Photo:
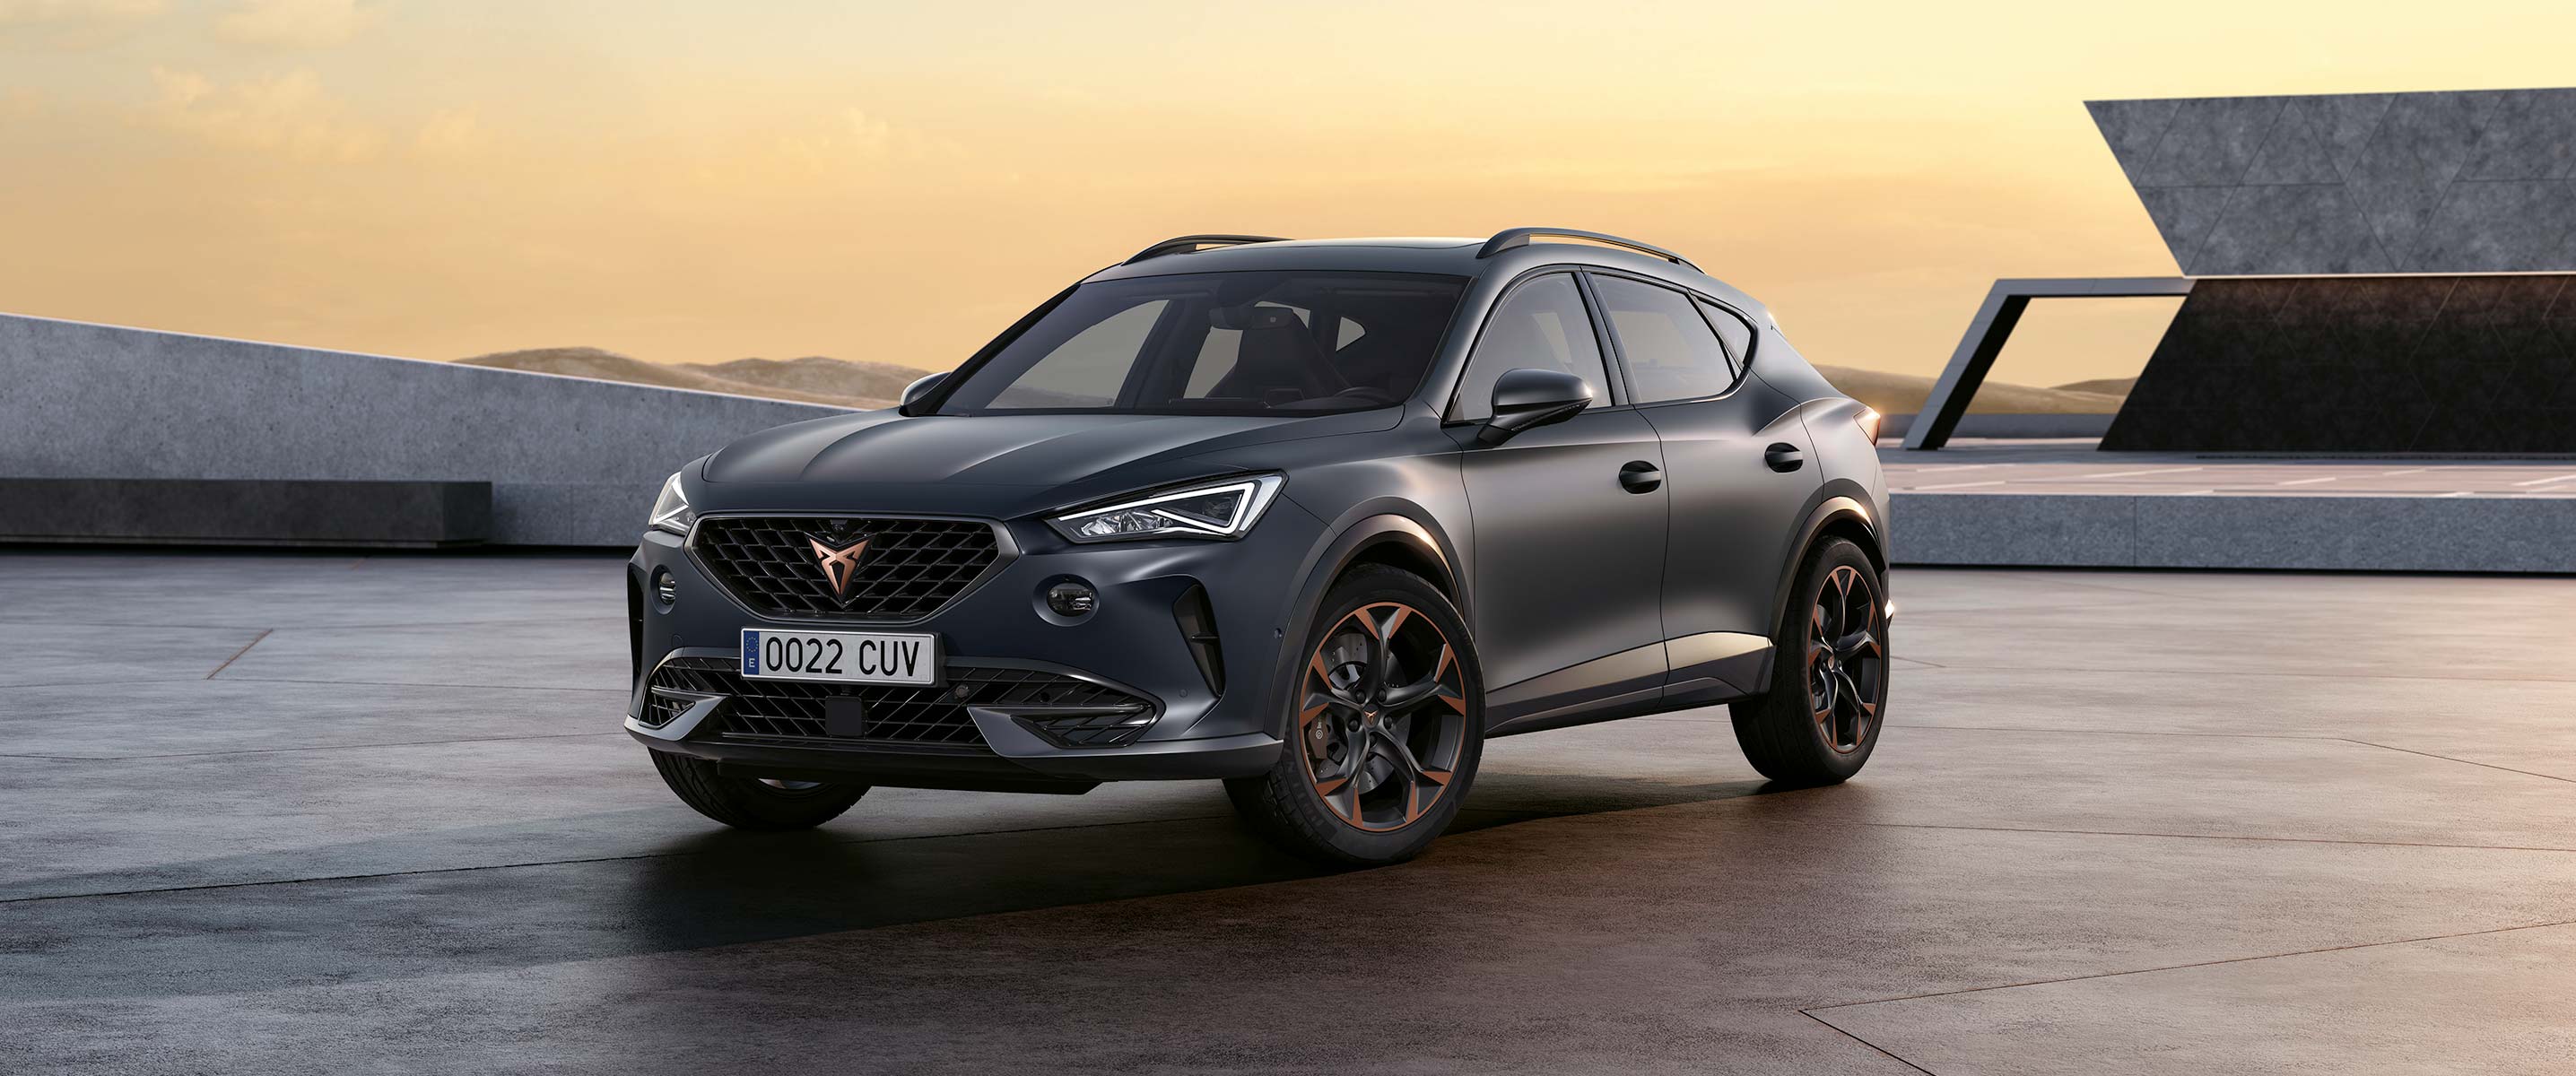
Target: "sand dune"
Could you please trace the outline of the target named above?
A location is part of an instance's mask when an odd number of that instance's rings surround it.
[[[460,360],[465,364],[738,395],[865,408],[889,407],[905,385],[927,372],[888,364],[849,362],[817,356],[788,361],[746,359],[717,364],[655,364],[595,347],[557,347],[504,352]]]

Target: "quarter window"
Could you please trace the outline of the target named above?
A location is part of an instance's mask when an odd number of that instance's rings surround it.
[[[1582,377],[1593,389],[1595,407],[1609,403],[1605,368],[1597,338],[1578,287],[1570,274],[1559,273],[1528,281],[1513,289],[1488,319],[1479,337],[1453,406],[1453,417],[1466,420],[1490,418],[1492,389],[1504,372],[1522,368],[1561,370]]]
[[[1734,382],[1735,372],[1716,334],[1685,293],[1624,278],[1594,276],[1595,290],[1618,343],[1632,398],[1639,403],[1693,399],[1722,393]]]
[[[1749,362],[1754,330],[1744,319],[1730,310],[1704,299],[1697,299],[1697,305],[1723,341],[1735,375],[1740,377]]]

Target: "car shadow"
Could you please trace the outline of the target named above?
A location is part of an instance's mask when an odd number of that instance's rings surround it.
[[[1340,873],[1279,852],[1226,813],[979,833],[858,839],[830,829],[778,834],[705,829],[652,844],[641,855],[517,865],[53,898],[12,903],[14,952],[0,962],[0,999],[181,996],[355,981],[405,979],[785,940],[911,923],[1318,878]],[[1480,781],[1452,832],[1472,832],[1533,820],[1738,798],[1778,790],[1749,780],[1687,785],[1579,774],[1495,773]],[[174,938],[187,959],[170,960]]]

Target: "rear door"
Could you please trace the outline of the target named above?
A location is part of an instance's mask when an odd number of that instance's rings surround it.
[[[1595,404],[1570,419],[1524,432],[1499,445],[1477,445],[1464,425],[1452,427],[1466,443],[1460,461],[1473,521],[1473,627],[1488,688],[1487,723],[1539,727],[1596,707],[1659,697],[1666,670],[1660,609],[1667,523],[1666,494],[1643,475],[1664,465],[1656,428],[1615,398],[1596,329],[1573,272],[1554,272],[1522,280],[1503,296],[1480,332],[1449,417],[1458,421],[1487,418],[1493,383],[1506,371],[1519,368],[1559,369],[1581,375],[1594,388]]]
[[[1773,627],[1773,604],[1811,497],[1821,484],[1809,437],[1789,398],[1745,374],[1754,335],[1748,324],[1722,305],[1656,282],[1604,272],[1590,275],[1633,401],[1661,438],[1672,505],[1661,601],[1674,695],[1724,696],[1756,691]]]

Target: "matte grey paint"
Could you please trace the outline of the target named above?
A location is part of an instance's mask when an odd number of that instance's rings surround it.
[[[919,624],[941,633],[952,661],[998,658],[1106,679],[1156,697],[1160,715],[1134,747],[1071,752],[1002,731],[1008,750],[963,763],[874,750],[755,751],[700,739],[678,745],[692,753],[750,764],[847,772],[877,783],[1072,791],[1098,780],[1231,776],[1256,771],[1274,758],[1289,716],[1279,685],[1297,674],[1318,596],[1349,563],[1390,550],[1444,578],[1469,624],[1488,688],[1487,724],[1496,734],[1721,701],[1762,687],[1780,598],[1805,546],[1829,519],[1863,517],[1873,556],[1882,558],[1884,483],[1853,417],[1859,406],[1831,388],[1779,337],[1760,303],[1687,267],[1621,250],[1537,243],[1478,258],[1473,239],[1239,244],[1112,267],[1091,278],[1282,268],[1438,273],[1472,278],[1423,386],[1401,405],[1345,414],[1275,417],[1115,415],[908,416],[894,411],[837,416],[750,435],[683,472],[682,489],[700,511],[921,513],[991,519],[1008,529],[1017,552],[968,594]],[[1514,281],[1566,269],[1620,272],[1688,290],[1741,311],[1758,330],[1751,375],[1724,397],[1633,408],[1620,397],[1613,346],[1613,400],[1489,444],[1476,423],[1442,421],[1485,316]],[[1253,471],[1287,477],[1269,513],[1242,540],[1069,544],[1041,522],[1047,514],[1140,490]],[[682,599],[669,611],[647,608],[642,665],[677,647],[722,654],[751,616],[697,570],[668,535],[651,534],[631,562],[633,580],[665,567],[682,577]],[[1191,585],[1204,586],[1219,624],[1227,690],[1211,700],[1171,617],[1172,602]],[[1079,626],[1058,626],[1035,616],[1031,597],[1047,579],[1080,576],[1099,591],[1098,609]],[[1791,472],[1772,469],[1764,454],[1785,443],[1815,461]],[[1688,662],[1676,669],[1665,640],[1685,636]],[[1638,481],[1641,467],[1664,472],[1662,483]]]

